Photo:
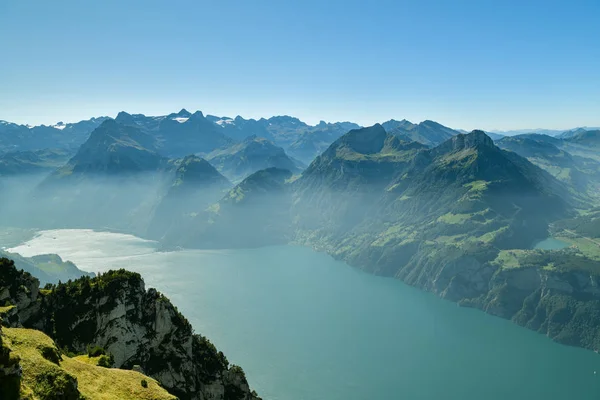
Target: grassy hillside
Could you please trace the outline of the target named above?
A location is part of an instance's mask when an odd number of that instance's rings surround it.
[[[88,355],[71,358],[61,353],[53,341],[43,333],[37,330],[17,328],[3,328],[3,341],[11,350],[12,355],[19,358],[22,369],[20,393],[22,399],[38,399],[42,400],[61,399],[115,400],[119,399],[160,400],[174,400],[175,397],[171,395],[154,380],[138,372],[118,369],[100,367],[82,359],[89,359]]]

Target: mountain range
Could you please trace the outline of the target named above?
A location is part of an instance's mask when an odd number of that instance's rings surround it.
[[[579,131],[584,130],[596,130],[600,128],[596,127],[580,127],[567,130],[547,129],[540,128],[530,129],[501,130],[491,130],[490,133],[499,134],[503,136],[512,136],[526,134],[538,134],[542,135],[568,137],[570,133]]]
[[[0,120],[0,152],[15,151],[37,150],[49,148],[62,148],[70,150],[75,150],[86,140],[89,133],[109,117],[97,117],[75,123],[66,123],[60,122],[51,126],[42,125],[38,126],[33,126],[20,125]]]
[[[270,118],[248,119],[238,116],[233,118],[205,115],[199,111],[192,113],[182,108],[179,112],[161,116],[150,116],[120,112],[115,119],[119,124],[137,127],[154,137],[156,141],[156,151],[166,157],[181,157],[191,154],[205,155],[220,148],[229,146],[252,136],[266,139],[283,148],[288,154],[304,163],[308,164],[334,141],[345,133],[361,126],[351,122],[341,122],[329,123],[322,121],[312,126],[292,116],[275,116]],[[0,120],[0,152],[46,149],[50,148],[63,149],[73,152],[86,141],[90,133],[109,117],[97,117],[75,123],[67,123],[59,122],[53,125],[27,126]],[[435,146],[453,135],[466,132],[460,129],[451,129],[433,121],[424,121],[417,124],[404,120],[398,121],[392,119],[382,124],[386,130],[398,135],[405,135],[412,140],[431,146]],[[511,136],[527,133],[546,134],[566,138],[584,130],[593,130],[598,128],[576,128],[567,131],[540,129],[486,132],[492,139],[498,140],[505,136]]]
[[[0,213],[25,216],[31,227],[79,227],[120,230],[160,241],[162,248],[229,248],[291,243],[315,247],[370,273],[396,278],[462,304],[477,307],[550,335],[554,339],[585,347],[600,345],[600,337],[586,327],[578,337],[564,336],[556,332],[571,332],[569,321],[553,326],[550,314],[536,315],[542,307],[550,313],[566,298],[586,310],[597,297],[579,297],[583,285],[568,292],[548,290],[548,282],[574,281],[582,274],[596,274],[597,262],[587,245],[549,251],[533,249],[535,243],[553,234],[577,243],[570,232],[577,232],[577,223],[562,223],[592,214],[600,198],[600,130],[579,130],[559,137],[534,133],[492,138],[481,130],[463,133],[432,121],[414,122],[392,120],[364,128],[348,123],[309,125],[293,117],[283,116],[257,120],[209,116],[184,110],[156,118],[122,112],[114,119],[103,120],[75,150],[49,150],[3,154],[9,172],[27,171],[28,163],[45,167],[35,170],[41,180],[31,192],[19,191],[11,209],[0,208]],[[522,288],[521,273],[531,277]],[[10,182],[8,175],[0,182]]]
[[[550,174],[551,168],[537,160],[544,157],[557,165],[581,161],[548,142],[564,139],[534,140],[527,137],[501,139],[497,144],[482,131],[454,135],[434,147],[413,141],[405,136],[388,133],[381,124],[368,128],[353,130],[342,136],[312,162],[299,178],[290,180],[292,173],[269,169],[255,173],[236,186],[215,205],[189,219],[176,236],[164,237],[168,245],[207,248],[261,246],[288,242],[308,245],[374,274],[394,277],[464,305],[479,308],[543,333],[560,342],[591,348],[600,344],[597,328],[579,325],[580,313],[589,314],[600,297],[600,293],[584,295],[587,285],[577,286],[573,282],[583,276],[600,272],[599,262],[582,249],[575,247],[563,250],[536,250],[531,248],[562,221],[577,216],[577,211],[592,204],[572,190],[579,182]],[[573,302],[573,307],[561,322],[551,318],[565,302]]]

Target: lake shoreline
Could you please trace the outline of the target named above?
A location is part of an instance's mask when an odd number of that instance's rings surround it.
[[[251,385],[267,399],[305,398],[335,400],[361,400],[365,398],[392,398],[400,393],[407,398],[443,398],[475,400],[482,396],[494,400],[505,399],[509,394],[500,382],[514,382],[527,370],[528,379],[513,398],[531,399],[541,394],[551,400],[574,394],[579,398],[591,400],[600,388],[592,372],[600,369],[600,358],[590,352],[557,344],[542,336],[499,318],[453,304],[429,293],[406,285],[397,279],[384,279],[355,268],[322,252],[316,252],[305,246],[276,246],[265,248],[206,251],[186,250],[164,253],[155,251],[147,240],[116,233],[73,230],[47,232],[28,242],[30,251],[42,252],[54,248],[59,255],[95,272],[121,267],[141,273],[148,287],[154,286],[165,293],[192,323],[197,331],[210,337],[236,363],[243,365]],[[496,364],[493,377],[484,373]],[[362,382],[358,388],[352,382]]]

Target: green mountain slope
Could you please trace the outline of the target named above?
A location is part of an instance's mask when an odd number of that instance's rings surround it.
[[[291,195],[287,181],[292,175],[291,171],[275,168],[270,168],[254,173],[233,188],[217,203],[208,208],[205,212],[195,215],[188,219],[186,223],[182,223],[180,229],[170,231],[162,241],[168,246],[177,246],[203,248],[254,247],[269,244],[279,244],[289,242],[291,224],[290,217]]]
[[[160,238],[171,230],[177,231],[181,224],[221,198],[227,189],[231,188],[231,183],[210,164],[205,160],[196,156],[188,156],[180,160],[173,161],[174,172],[172,182],[165,193],[161,198],[154,211],[148,230],[148,236],[152,238]]]
[[[21,151],[11,152],[0,155],[0,176],[12,176],[26,174],[33,174],[49,172],[63,165],[67,162],[71,155],[69,151],[62,149],[44,149],[32,151]]]
[[[412,153],[406,163],[392,163],[388,174],[382,173],[380,164],[345,169],[350,173],[333,168],[327,168],[326,172],[337,171],[336,180],[324,180],[321,173],[315,176],[313,164],[297,182],[294,216],[299,228],[299,240],[318,246],[324,246],[332,253],[373,272],[392,276],[405,275],[412,267],[410,259],[426,250],[428,246],[450,246],[464,249],[475,248],[529,247],[535,239],[544,237],[549,223],[565,215],[569,210],[567,190],[551,176],[519,156],[498,149],[483,132],[476,131],[468,135],[458,135],[433,149]],[[319,219],[310,225],[305,222],[314,219],[315,212],[309,211],[319,203]],[[314,182],[308,189],[303,182]],[[337,182],[351,182],[341,187]],[[357,200],[356,192],[365,194]],[[379,183],[375,180],[370,176],[379,176]]]
[[[55,254],[51,254],[39,255],[31,257],[24,257],[18,254],[8,252],[0,250],[0,257],[9,258],[14,261],[15,267],[29,273],[37,278],[43,286],[48,283],[57,283],[60,281],[74,280],[83,276],[94,276],[94,274],[83,271],[79,269],[71,261],[63,261],[61,257]]]
[[[55,172],[51,178],[58,180],[68,177],[78,177],[86,175],[123,174],[151,171],[159,168],[165,160],[154,151],[156,143],[153,138],[137,128],[120,124],[113,120],[106,120],[97,129],[93,131],[88,139],[66,165]]]
[[[376,202],[383,190],[394,178],[408,167],[416,155],[427,147],[415,142],[403,142],[396,137],[387,133],[380,124],[369,128],[364,128],[350,131],[336,141],[322,154],[315,159],[298,180],[293,183],[295,200],[294,205],[295,220],[300,229],[323,229],[345,231],[362,220],[369,206]]]
[[[572,155],[568,152],[564,150],[565,147],[562,140],[542,135],[517,135],[519,136],[506,137],[496,143],[498,146],[504,149],[512,151],[526,158],[533,163],[553,175],[553,176],[569,185],[575,195],[584,196],[589,193],[592,194],[597,192],[600,185],[600,162],[592,159]]]

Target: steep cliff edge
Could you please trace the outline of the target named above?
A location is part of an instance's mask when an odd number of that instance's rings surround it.
[[[155,379],[172,394],[183,400],[221,399],[226,400],[247,400],[259,398],[250,389],[241,367],[230,365],[225,356],[215,348],[207,338],[194,333],[190,324],[177,310],[168,299],[154,289],[146,290],[141,275],[123,270],[111,271],[94,278],[86,277],[40,290],[38,281],[30,275],[16,270],[9,259],[1,259],[0,264],[0,303],[15,305],[6,313],[5,324],[15,327],[21,326],[40,330],[52,338],[61,349],[77,353],[84,353],[89,346],[100,346],[114,357],[114,367],[128,369],[138,366],[149,376]]]

